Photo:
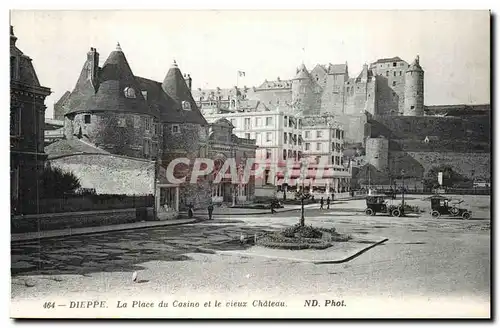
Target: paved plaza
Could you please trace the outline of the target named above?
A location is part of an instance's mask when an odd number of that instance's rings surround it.
[[[12,301],[27,299],[45,298],[55,294],[67,296],[107,294],[129,296],[145,293],[167,293],[171,295],[183,295],[197,293],[226,295],[256,292],[279,296],[322,294],[401,297],[443,295],[474,298],[488,303],[490,298],[490,221],[489,196],[464,196],[473,213],[473,219],[468,221],[452,218],[432,219],[428,213],[400,218],[380,216],[370,217],[363,214],[364,200],[338,201],[328,209],[309,208],[306,212],[306,223],[327,228],[335,227],[338,232],[351,235],[354,239],[325,250],[286,251],[239,244],[240,235],[253,236],[292,225],[298,222],[300,211],[283,212],[273,215],[225,216],[209,221],[170,227],[162,227],[16,243],[12,243]],[[385,238],[390,240],[345,263],[316,265],[310,261],[346,257],[369,244]],[[421,196],[408,196],[407,201],[413,205],[425,206]],[[133,271],[139,271],[140,284],[133,284],[130,277]]]

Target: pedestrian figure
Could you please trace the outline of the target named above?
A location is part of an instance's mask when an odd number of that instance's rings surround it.
[[[211,202],[208,207],[208,212],[209,220],[212,220],[212,216],[214,208],[213,204]]]
[[[321,197],[320,202],[320,209],[323,209],[324,205],[324,199],[325,198]]]
[[[271,214],[275,214],[276,212],[274,208],[275,208],[275,201],[272,201],[271,204],[270,208],[271,210]]]
[[[329,209],[330,205],[330,197],[328,197],[327,200],[327,209]]]
[[[194,205],[190,204],[188,206],[188,218],[190,219],[192,218],[194,213],[193,210],[193,206]]]

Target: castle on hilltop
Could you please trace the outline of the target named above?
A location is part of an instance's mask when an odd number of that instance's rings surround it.
[[[357,77],[350,77],[347,63],[339,64],[317,65],[309,71],[303,63],[296,69],[294,77],[289,79],[266,80],[257,87],[202,89],[193,90],[193,96],[205,117],[215,117],[244,112],[266,115],[279,112],[302,121],[308,117],[327,116],[333,118],[345,133],[343,140],[345,149],[357,148],[356,153],[365,152],[361,165],[368,164],[385,175],[398,176],[402,170],[419,181],[434,165],[449,164],[466,177],[490,178],[490,105],[450,105],[426,106],[424,95],[424,70],[421,65],[419,55],[410,64],[398,57],[379,59],[369,65],[365,64]],[[236,133],[249,133],[249,129],[237,128]],[[344,153],[344,163],[353,159]],[[329,153],[334,152],[330,146]]]

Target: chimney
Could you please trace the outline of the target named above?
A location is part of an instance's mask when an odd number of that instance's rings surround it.
[[[99,80],[98,82],[99,61],[99,54],[95,48],[91,47],[89,52],[87,53],[87,57],[88,79],[91,80],[92,84],[97,91]]]
[[[192,77],[191,79],[190,74],[187,74],[187,77],[186,74],[184,74],[184,78],[187,86],[188,86],[188,87],[191,92],[192,86]]]
[[[12,25],[10,25],[10,44],[11,46],[15,46],[17,39],[17,38],[14,34],[14,29]]]

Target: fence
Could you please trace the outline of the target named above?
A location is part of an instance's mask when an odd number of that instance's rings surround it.
[[[54,199],[47,199],[31,200],[23,204],[22,210],[22,214],[33,214],[71,212],[92,211],[120,209],[125,209],[141,207],[150,207],[154,206],[154,195],[140,195],[135,196],[123,195],[104,195],[73,195],[62,198]],[[21,214],[21,213],[13,213],[16,214]]]

